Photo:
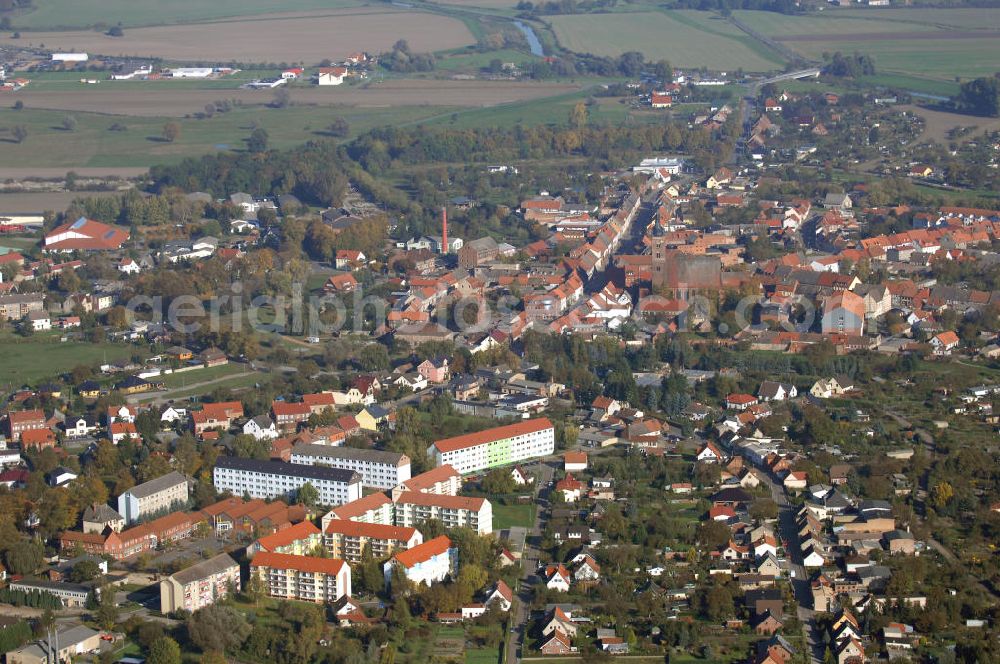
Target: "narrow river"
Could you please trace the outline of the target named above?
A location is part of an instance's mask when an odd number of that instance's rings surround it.
[[[531,54],[540,57],[544,57],[545,55],[542,45],[532,27],[518,20],[512,21],[518,29],[524,34],[529,46]]]

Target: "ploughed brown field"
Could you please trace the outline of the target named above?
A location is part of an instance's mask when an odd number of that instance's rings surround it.
[[[413,52],[435,51],[459,47],[473,43],[475,39],[463,22],[456,19],[424,12],[362,9],[273,15],[182,25],[125,29],[124,36],[115,38],[96,31],[24,32],[17,41],[6,35],[0,39],[0,44],[37,45],[44,44],[46,48],[63,51],[78,51],[109,56],[148,56],[183,62],[316,63],[326,59],[340,59],[355,51],[379,52],[389,50],[398,39],[405,39]]]
[[[413,106],[492,106],[560,94],[580,87],[565,84],[491,81],[412,80],[390,80],[379,83],[301,88],[291,89],[292,104],[356,106],[373,108]],[[178,90],[169,88],[169,84],[150,81],[147,88],[132,87],[115,90],[112,85],[88,87],[71,92],[59,91],[31,90],[30,86],[17,93],[27,108],[103,113],[132,116],[182,116],[200,111],[205,105],[221,99],[238,99],[247,104],[266,104],[274,97],[271,91],[205,89],[201,90]]]

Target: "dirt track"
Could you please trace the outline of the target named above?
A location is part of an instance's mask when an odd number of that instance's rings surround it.
[[[574,90],[578,86],[546,83],[431,80],[394,80],[366,86],[311,87],[291,90],[292,103],[301,104],[382,108],[404,106],[491,106],[564,93]],[[72,92],[33,90],[29,87],[18,93],[18,98],[29,108],[102,113],[118,115],[156,117],[163,116],[182,116],[200,111],[207,104],[220,99],[238,99],[247,104],[263,104],[270,101],[273,94],[267,91],[231,90],[171,90],[168,85],[150,81],[147,89],[111,89],[111,85],[92,87]]]
[[[122,37],[115,38],[96,31],[26,32],[16,41],[5,35],[0,41],[3,45],[26,46],[43,44],[50,49],[79,51],[109,56],[142,56],[189,62],[257,62],[316,63],[326,59],[340,59],[355,51],[381,52],[389,50],[398,39],[406,39],[414,52],[435,51],[463,46],[474,42],[473,36],[460,20],[424,12],[363,10],[270,16],[182,25],[127,29]]]

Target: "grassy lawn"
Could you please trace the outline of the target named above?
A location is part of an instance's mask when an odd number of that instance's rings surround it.
[[[213,367],[196,369],[163,376],[152,379],[162,382],[167,389],[213,380],[227,376],[240,375],[246,373],[246,365],[231,363],[224,365]]]
[[[24,338],[4,332],[0,338],[0,381],[10,386],[38,383],[57,376],[79,365],[99,364],[128,358],[143,351],[134,346],[122,344],[78,342],[74,341],[60,342],[58,336],[39,335],[28,338]]]
[[[497,502],[493,502],[493,525],[495,530],[499,530],[518,526],[530,528],[534,525],[536,510],[535,503],[525,504],[504,505]]]
[[[552,16],[549,20],[561,45],[576,52],[608,56],[618,56],[627,51],[640,51],[650,60],[668,59],[674,66],[691,67],[705,67],[715,70],[733,70],[740,68],[749,71],[768,71],[782,67],[782,62],[777,56],[763,49],[758,43],[725,21],[700,12],[669,11],[665,12],[642,12],[590,15],[572,15]]]
[[[466,650],[465,659],[465,664],[497,664],[499,657],[499,649],[494,648],[490,649],[482,649]]]
[[[220,388],[234,390],[248,388],[267,380],[267,376],[256,372],[250,372],[245,374],[241,373],[206,386],[178,390],[169,394],[169,399],[180,399],[201,396]],[[136,396],[137,401],[148,401],[157,397],[156,393]]]
[[[957,94],[959,90],[959,84],[953,81],[949,81],[929,79],[923,77],[904,74],[885,73],[862,77],[858,80],[869,84],[907,90],[925,94],[941,96],[951,96]]]

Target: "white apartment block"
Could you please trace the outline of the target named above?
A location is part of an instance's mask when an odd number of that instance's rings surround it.
[[[455,496],[459,494],[462,484],[461,474],[451,465],[444,464],[400,483],[393,491],[407,491]]]
[[[335,468],[231,457],[221,457],[217,460],[213,473],[213,484],[218,491],[228,491],[237,496],[248,495],[252,498],[268,499],[279,498],[294,498],[301,487],[308,482],[318,490],[320,504],[334,506],[352,502],[361,497],[361,476],[358,472]]]
[[[390,489],[411,478],[411,460],[405,455],[393,452],[367,449],[310,444],[300,444],[292,448],[290,463],[314,466],[325,466],[359,472],[361,476],[362,486],[384,490]]]
[[[439,520],[448,529],[459,527],[466,527],[474,530],[480,534],[488,534],[492,532],[492,504],[484,498],[455,496],[409,492],[400,492],[394,499],[394,525],[405,527],[418,527],[422,523],[431,519]]]
[[[143,517],[156,514],[165,514],[185,505],[189,498],[188,481],[185,476],[174,471],[129,489],[118,497],[118,512],[124,519],[126,525],[132,525]]]
[[[407,550],[423,543],[423,535],[414,528],[375,524],[335,519],[328,523],[323,534],[323,541],[328,554],[332,557],[344,559],[350,562],[361,562],[365,546],[370,547],[373,557],[378,560],[383,560],[398,551]]]
[[[384,525],[394,525],[394,506],[391,499],[385,493],[373,493],[347,504],[334,508],[324,515],[321,520],[321,529],[325,532],[330,521],[337,519],[364,523]]]
[[[443,535],[415,547],[396,554],[383,565],[383,570],[386,586],[390,586],[394,569],[399,568],[407,579],[417,585],[422,584],[430,585],[442,581],[450,574],[457,569],[457,549],[453,547],[450,539]]]
[[[167,614],[180,609],[194,612],[227,596],[231,589],[238,593],[240,589],[240,565],[225,552],[212,558],[196,564],[170,576],[160,582],[160,599],[161,613]]]
[[[432,457],[437,466],[450,465],[463,475],[553,454],[555,450],[554,427],[547,418],[538,418],[442,440],[435,441],[428,449],[428,455]]]
[[[277,598],[324,603],[333,603],[342,596],[351,594],[351,568],[344,560],[264,552],[259,552],[250,563],[250,573],[258,576],[263,582],[269,596]]]

